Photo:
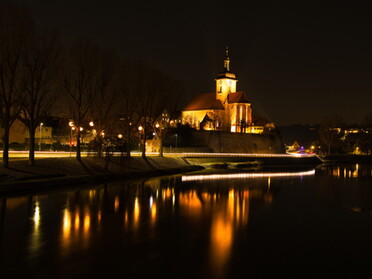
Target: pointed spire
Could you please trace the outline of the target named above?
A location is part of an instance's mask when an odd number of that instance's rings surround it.
[[[228,46],[226,46],[225,54],[224,65],[224,69],[226,72],[230,72],[230,60],[228,50]]]

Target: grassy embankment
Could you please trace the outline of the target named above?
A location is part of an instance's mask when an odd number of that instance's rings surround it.
[[[0,168],[0,193],[39,191],[44,189],[76,185],[85,185],[129,179],[180,173],[200,169],[201,167],[194,165],[190,165],[181,158],[151,157],[144,159],[140,157],[133,157],[129,159],[125,158],[112,158],[106,169],[106,159],[90,158],[83,158],[81,163],[73,158],[53,158],[37,159],[34,167],[29,166],[26,159],[20,160],[12,161],[9,169]]]

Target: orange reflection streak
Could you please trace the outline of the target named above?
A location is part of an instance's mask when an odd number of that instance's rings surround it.
[[[69,238],[71,230],[71,216],[68,210],[66,209],[64,210],[63,225],[63,239],[66,240]]]
[[[229,193],[228,198],[228,202],[227,206],[228,210],[228,214],[230,218],[230,220],[233,220],[234,218],[235,201],[234,194],[234,190],[230,190]]]
[[[102,214],[100,210],[98,213],[97,219],[99,224],[101,222]]]
[[[151,209],[151,221],[154,222],[156,218],[157,210],[156,204],[154,203],[153,202]]]
[[[75,219],[74,226],[76,231],[78,231],[80,226],[80,220],[79,211],[77,210],[75,214]]]
[[[222,275],[224,272],[226,262],[229,257],[233,238],[233,230],[231,221],[227,221],[223,219],[223,214],[219,213],[216,217],[212,224],[211,231],[211,247],[210,252],[211,258],[210,258],[213,268],[216,269],[216,274]]]
[[[138,200],[138,197],[135,198],[134,210],[133,215],[134,213],[134,226],[135,228],[138,224],[140,212],[140,208]]]
[[[114,208],[115,212],[117,212],[119,208],[119,198],[117,195],[115,198],[114,204]]]
[[[91,220],[89,212],[86,212],[84,218],[84,228],[83,226],[84,230],[84,233],[88,233],[90,228],[90,222]]]
[[[127,224],[128,222],[128,211],[125,211],[124,218],[124,223]]]

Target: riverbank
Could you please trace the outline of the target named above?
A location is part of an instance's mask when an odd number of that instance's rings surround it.
[[[318,156],[320,160],[324,163],[368,163],[368,164],[372,163],[372,156],[370,155],[366,155],[346,154],[334,154],[332,155]]]
[[[0,168],[0,193],[6,194],[23,192],[21,193],[40,191],[47,189],[81,185],[90,185],[100,183],[162,175],[181,173],[198,170],[203,167],[195,165],[191,165],[181,158],[159,157],[148,157],[145,159],[141,157],[123,158],[118,157],[111,160],[107,167],[105,159],[91,158],[83,158],[80,163],[74,158],[48,158],[38,159],[33,167],[29,166],[27,160],[18,160],[10,162],[10,168]]]

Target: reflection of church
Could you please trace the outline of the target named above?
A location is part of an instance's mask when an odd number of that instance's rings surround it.
[[[209,130],[224,131],[244,133],[262,133],[264,127],[253,126],[252,119],[252,113],[251,104],[244,91],[236,91],[237,80],[235,74],[230,71],[230,60],[227,47],[224,62],[224,71],[218,74],[216,79],[216,92],[200,94],[193,98],[183,111],[182,114],[182,123],[187,124],[194,128],[204,130]]]

